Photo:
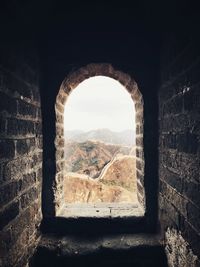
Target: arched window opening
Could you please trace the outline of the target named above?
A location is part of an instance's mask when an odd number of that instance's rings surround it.
[[[57,97],[56,106],[56,126],[57,134],[55,142],[56,148],[56,159],[57,165],[55,199],[57,214],[67,217],[118,217],[139,215],[144,214],[144,202],[145,196],[143,184],[144,177],[143,138],[143,100],[135,82],[132,81],[129,76],[117,71],[114,71],[111,66],[107,72],[98,69],[101,64],[93,65],[96,69],[96,73],[91,73],[90,65],[86,66],[87,72],[85,76],[85,69],[76,73],[71,74],[63,83]]]
[[[92,207],[99,208],[98,212],[101,212],[101,207],[105,208],[109,205],[112,213],[112,208],[123,207],[136,207],[138,203],[137,196],[136,170],[135,147],[135,109],[134,104],[130,96],[123,86],[117,81],[111,78],[101,76],[97,76],[85,80],[78,85],[70,95],[65,105],[64,119],[65,155],[64,199],[67,207],[66,211],[72,212],[72,208],[80,214],[77,210],[78,205],[82,211],[83,206],[89,206],[81,204],[89,204],[91,213]]]

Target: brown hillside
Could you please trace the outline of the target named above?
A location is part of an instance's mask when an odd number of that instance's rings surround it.
[[[68,173],[65,179],[64,189],[65,203],[88,203],[109,202],[132,203],[137,201],[136,194],[129,191],[123,188],[118,186],[114,186],[106,185],[85,175],[78,174],[72,173]]]
[[[88,141],[80,143],[74,142],[67,143],[65,147],[65,156],[66,162],[65,164],[66,172],[73,172],[81,174],[86,174],[93,178],[97,178],[100,174],[105,165],[109,163],[117,153],[129,154],[130,150],[130,147],[117,145],[107,144],[101,142],[93,141]]]
[[[119,186],[132,192],[136,192],[136,178],[135,161],[135,157],[126,155],[125,156],[121,155],[123,156],[118,156],[113,159],[110,163],[106,165],[98,179],[101,183],[108,185],[112,185]]]
[[[87,175],[75,173],[67,173],[65,178],[64,189],[65,201],[68,203],[87,203],[110,202],[125,202],[132,203],[136,201],[136,186],[135,165],[135,161],[134,157],[130,156],[116,156],[104,169],[100,177],[94,180]]]

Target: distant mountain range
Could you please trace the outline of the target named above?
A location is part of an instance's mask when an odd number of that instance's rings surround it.
[[[86,131],[88,132],[80,131],[81,130],[67,131],[65,132],[65,136],[66,140],[70,142],[73,141],[79,142],[92,141],[98,141],[106,143],[121,145],[125,145],[130,146],[135,145],[135,132],[132,130],[126,130],[119,132],[115,132],[108,129],[95,129],[97,130]]]

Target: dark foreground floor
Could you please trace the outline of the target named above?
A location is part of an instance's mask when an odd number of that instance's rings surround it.
[[[113,267],[111,266],[144,267],[167,267],[167,262],[163,247],[154,235],[144,234],[127,235],[119,235],[99,237],[83,235],[81,236],[68,236],[62,237],[46,235],[42,239],[35,254],[31,260],[30,267],[41,267],[45,266],[52,267],[62,267],[66,266],[72,267],[79,266],[83,267],[84,266],[90,267],[91,266],[106,266]]]

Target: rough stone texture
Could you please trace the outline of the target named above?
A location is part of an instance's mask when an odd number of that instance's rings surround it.
[[[0,124],[0,187],[0,261],[0,267],[9,266],[25,266],[29,258],[32,254],[36,246],[39,237],[38,228],[41,218],[41,192],[42,144],[42,134],[37,130],[41,125],[40,98],[39,91],[39,85],[37,61],[37,55],[31,42],[15,42],[15,46],[10,45],[9,43],[1,44],[1,51],[4,55],[0,61]],[[30,54],[35,55],[30,60]]]
[[[189,243],[186,242],[183,238],[181,234],[182,233],[177,232],[177,230],[173,229],[172,230],[168,229],[166,233],[167,244],[165,249],[168,259],[169,266],[185,266],[196,267],[198,263],[198,256],[194,255],[190,247]]]
[[[199,192],[200,186],[199,172],[200,134],[199,129],[200,121],[199,112],[200,108],[199,67],[200,67],[199,46],[197,41],[194,37],[188,38],[183,42],[176,38],[177,37],[172,35],[167,38],[163,49],[162,74],[162,79],[159,97],[160,149],[160,163],[159,167],[160,181],[160,190],[159,194],[161,227],[165,236],[167,253],[169,261],[169,265],[174,267],[185,266],[199,266],[200,250],[200,226],[199,222],[200,214],[200,203]]]
[[[77,254],[80,255],[84,255],[89,254],[102,249],[102,248],[114,251],[127,250],[131,251],[133,248],[144,247],[153,247],[155,246],[160,247],[159,237],[148,234],[138,235],[132,236],[134,235],[124,234],[125,235],[106,236],[96,237],[91,237],[91,240],[84,237],[85,236],[76,237],[78,236],[70,237],[63,237],[62,241],[58,237],[44,236],[41,240],[39,246],[54,249],[58,248],[58,241],[60,244],[60,248],[63,252],[62,255],[67,255],[72,256]]]
[[[40,243],[37,252],[32,260],[32,267],[38,267],[43,266],[46,264],[51,267],[60,266],[82,266],[80,265],[89,266],[123,266],[152,267],[159,267],[161,266],[166,267],[167,265],[163,247],[161,246],[157,237],[150,235],[127,235],[129,234],[110,236],[103,235],[99,236],[98,234],[95,236],[82,236],[64,237],[61,239],[55,236],[44,236]]]

